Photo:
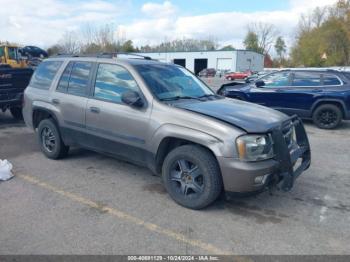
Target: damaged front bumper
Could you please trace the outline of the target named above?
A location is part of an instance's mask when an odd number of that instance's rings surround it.
[[[275,159],[278,161],[278,172],[273,175],[269,181],[269,186],[271,187],[276,186],[284,191],[288,191],[292,189],[295,180],[306,170],[311,166],[311,150],[308,138],[303,124],[300,118],[296,116],[292,116],[278,128],[272,130],[272,135],[274,143],[274,148],[276,155]],[[295,132],[295,140],[290,141],[289,132],[294,128]]]
[[[295,116],[289,118],[277,127],[269,131],[273,139],[275,156],[273,159],[255,162],[244,162],[237,159],[231,159],[220,157],[218,159],[222,174],[225,191],[229,192],[242,193],[261,191],[276,188],[286,191],[291,190],[297,177],[301,175],[303,171],[307,170],[311,163],[311,151],[307,135],[301,119]]]

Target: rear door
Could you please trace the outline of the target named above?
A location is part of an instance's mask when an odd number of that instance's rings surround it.
[[[141,108],[132,107],[123,103],[120,98],[124,92],[131,91],[136,91],[142,96],[141,92],[136,81],[130,72],[124,67],[114,64],[102,63],[98,65],[96,77],[90,99],[88,100],[86,110],[86,127],[90,137],[89,142],[89,146],[104,152],[115,154],[127,159],[131,158],[134,162],[145,163],[147,155],[145,149],[145,142],[149,132],[150,120],[151,106],[147,105]]]
[[[297,114],[302,117],[310,117],[311,113],[311,108],[314,101],[316,97],[320,95],[323,91],[322,80],[322,74],[318,72],[295,71],[292,75],[292,86],[285,90],[286,94],[288,97],[287,102],[285,106],[284,111],[289,114]]]
[[[57,86],[56,91],[52,93],[51,102],[57,109],[59,116],[60,124],[62,131],[67,138],[80,143],[84,142],[83,135],[85,131],[85,110],[88,98],[89,88],[91,84],[93,62],[77,61],[71,61],[66,67]]]

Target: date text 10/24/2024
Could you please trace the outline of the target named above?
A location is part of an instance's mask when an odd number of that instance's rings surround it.
[[[214,256],[205,255],[191,256],[193,255],[188,256],[168,255],[165,256],[161,255],[157,255],[153,256],[149,255],[145,255],[143,256],[128,256],[127,259],[129,261],[218,261],[220,257]]]

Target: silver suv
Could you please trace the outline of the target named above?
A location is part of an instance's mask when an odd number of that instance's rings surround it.
[[[201,209],[213,202],[223,190],[227,192],[250,192],[261,191],[274,185],[286,191],[291,189],[295,180],[310,164],[310,147],[302,122],[296,117],[288,117],[284,114],[258,105],[218,96],[200,80],[184,68],[176,65],[163,63],[143,57],[120,55],[104,55],[97,57],[54,57],[42,62],[35,72],[25,92],[23,113],[26,124],[35,130],[43,153],[49,158],[56,159],[66,156],[70,146],[79,146],[114,156],[147,167],[157,174],[161,174],[167,191],[176,202],[188,208]]]

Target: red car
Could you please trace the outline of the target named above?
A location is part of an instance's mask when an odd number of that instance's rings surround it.
[[[249,76],[253,74],[252,73],[251,71],[247,71],[243,72],[232,72],[225,74],[225,78],[228,80],[245,79]]]

